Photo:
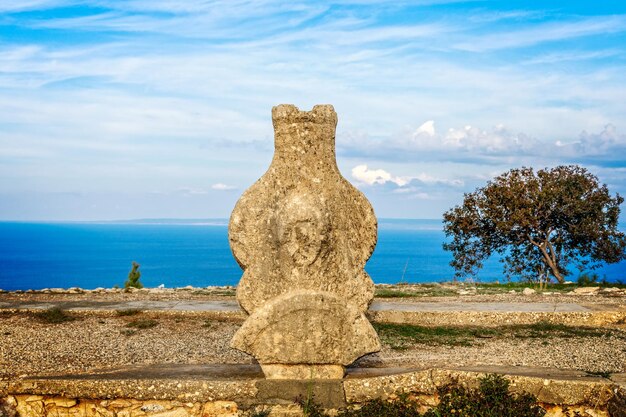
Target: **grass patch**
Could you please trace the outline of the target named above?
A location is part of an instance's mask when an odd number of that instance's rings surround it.
[[[606,371],[585,371],[586,374],[590,376],[597,376],[609,379],[611,377],[611,373]]]
[[[375,297],[382,298],[400,298],[425,297],[454,296],[458,294],[456,289],[446,288],[436,285],[421,284],[418,286],[411,286],[411,288],[401,288],[404,287],[408,287],[408,284],[400,285],[402,284],[397,284],[398,288],[390,287],[392,288],[376,288],[375,293]]]
[[[126,309],[116,310],[116,314],[119,316],[133,316],[137,315],[141,313],[141,310],[139,309],[128,308],[130,309]]]
[[[69,314],[64,310],[58,307],[54,307],[42,311],[34,312],[33,317],[42,322],[49,324],[58,324],[76,320],[76,317]]]
[[[550,338],[557,337],[562,338],[585,337],[605,337],[617,334],[614,330],[589,327],[575,326],[569,326],[562,324],[558,324],[546,322],[536,322],[538,323],[519,325],[512,325],[503,328],[503,331],[508,333],[515,337],[522,338]]]
[[[130,322],[126,325],[126,327],[138,329],[147,329],[152,328],[158,325],[158,321],[151,319],[137,319],[139,320],[134,320]]]
[[[431,327],[412,325],[388,323],[374,323],[373,325],[382,341],[387,344],[393,349],[398,350],[404,350],[415,344],[420,344],[438,346],[442,345],[453,346],[470,346],[475,339],[491,337],[495,336],[497,333],[496,329],[475,327],[465,327],[443,326]]]
[[[376,289],[375,292],[375,297],[386,298],[398,298],[411,297],[415,297],[417,294],[413,292],[408,292],[399,290],[389,289]]]
[[[493,328],[473,326],[444,326],[430,327],[406,324],[384,323],[372,323],[382,342],[396,350],[404,350],[416,345],[447,346],[470,346],[482,339],[511,337],[518,338],[528,338],[545,339],[556,338],[593,337],[598,338],[612,336],[616,336],[626,340],[626,334],[617,330],[563,325],[544,322],[531,324],[502,326]],[[544,345],[549,344],[546,339]]]

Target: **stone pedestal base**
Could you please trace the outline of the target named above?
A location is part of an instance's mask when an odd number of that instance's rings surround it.
[[[343,379],[345,371],[344,366],[340,365],[315,364],[311,365],[297,365],[275,364],[261,364],[261,367],[265,375],[266,379],[284,379],[297,380],[320,379]]]

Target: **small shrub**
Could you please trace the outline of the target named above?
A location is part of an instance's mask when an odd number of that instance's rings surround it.
[[[605,378],[607,378],[607,379],[611,377],[611,372],[605,371],[585,371],[586,374],[590,376],[597,376]]]
[[[137,330],[128,329],[124,329],[119,332],[123,335],[127,336],[131,336],[137,333]]]
[[[546,411],[536,403],[536,398],[529,394],[514,395],[509,392],[509,383],[503,376],[491,374],[480,379],[480,387],[476,390],[468,389],[458,385],[451,385],[439,389],[440,404],[423,414],[419,412],[420,405],[406,394],[393,401],[376,399],[366,402],[359,408],[354,408],[340,411],[336,416],[341,417],[484,417],[543,417]],[[315,404],[310,395],[307,399],[300,397],[296,402],[302,407],[304,416],[309,417],[318,417],[325,416],[320,406]]]
[[[478,390],[471,390],[457,385],[445,387],[439,390],[440,403],[436,408],[425,413],[424,417],[454,416],[459,417],[541,417],[545,415],[546,411],[536,403],[536,398],[532,395],[528,394],[512,395],[509,391],[509,381],[499,375],[492,374],[480,379],[480,386]]]
[[[45,323],[52,324],[58,324],[75,320],[76,318],[70,315],[64,310],[58,307],[54,307],[39,312],[33,313],[33,316],[39,320]]]
[[[158,325],[158,321],[151,319],[140,319],[138,320],[134,320],[128,323],[126,327],[128,327],[138,329],[147,329],[152,328]]]
[[[307,397],[299,396],[295,399],[296,404],[297,404],[302,408],[304,417],[325,417],[326,415],[321,406],[315,402],[314,394],[313,396],[310,392]]]
[[[132,267],[124,286],[126,289],[133,288],[143,288],[143,284],[140,282],[141,274],[139,270],[140,264],[134,261],[132,263]]]
[[[141,313],[141,310],[139,309],[135,309],[129,308],[131,309],[126,309],[116,310],[116,314],[119,316],[133,316]]]
[[[587,286],[594,285],[598,283],[598,275],[595,273],[590,274],[586,273],[583,273],[578,277],[577,281],[577,285],[580,286]]]
[[[361,408],[352,410],[346,410],[340,413],[339,416],[344,417],[372,417],[376,416],[395,417],[418,417],[421,415],[418,411],[419,404],[410,399],[406,395],[402,395],[399,399],[392,401],[377,399],[369,401],[362,406]]]

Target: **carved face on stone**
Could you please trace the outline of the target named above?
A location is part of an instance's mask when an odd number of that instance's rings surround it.
[[[328,217],[325,212],[323,203],[320,199],[308,194],[297,194],[289,197],[282,210],[278,211],[274,220],[280,251],[281,260],[289,261],[297,266],[308,266],[315,262],[321,253],[324,246],[323,242],[329,238],[329,228]]]

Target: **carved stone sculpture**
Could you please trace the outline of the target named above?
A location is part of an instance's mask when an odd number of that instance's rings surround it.
[[[267,172],[241,196],[232,213],[229,225],[229,240],[234,255],[244,272],[237,289],[237,299],[242,308],[250,315],[234,337],[230,345],[254,356],[260,363],[267,378],[343,378],[344,367],[363,355],[380,350],[380,343],[374,330],[364,315],[373,297],[374,284],[363,268],[375,248],[377,237],[377,222],[372,207],[362,193],[341,176],[335,158],[335,130],[338,118],[331,105],[316,105],[311,112],[300,111],[294,105],[278,105],[271,110],[275,134],[275,155]]]

